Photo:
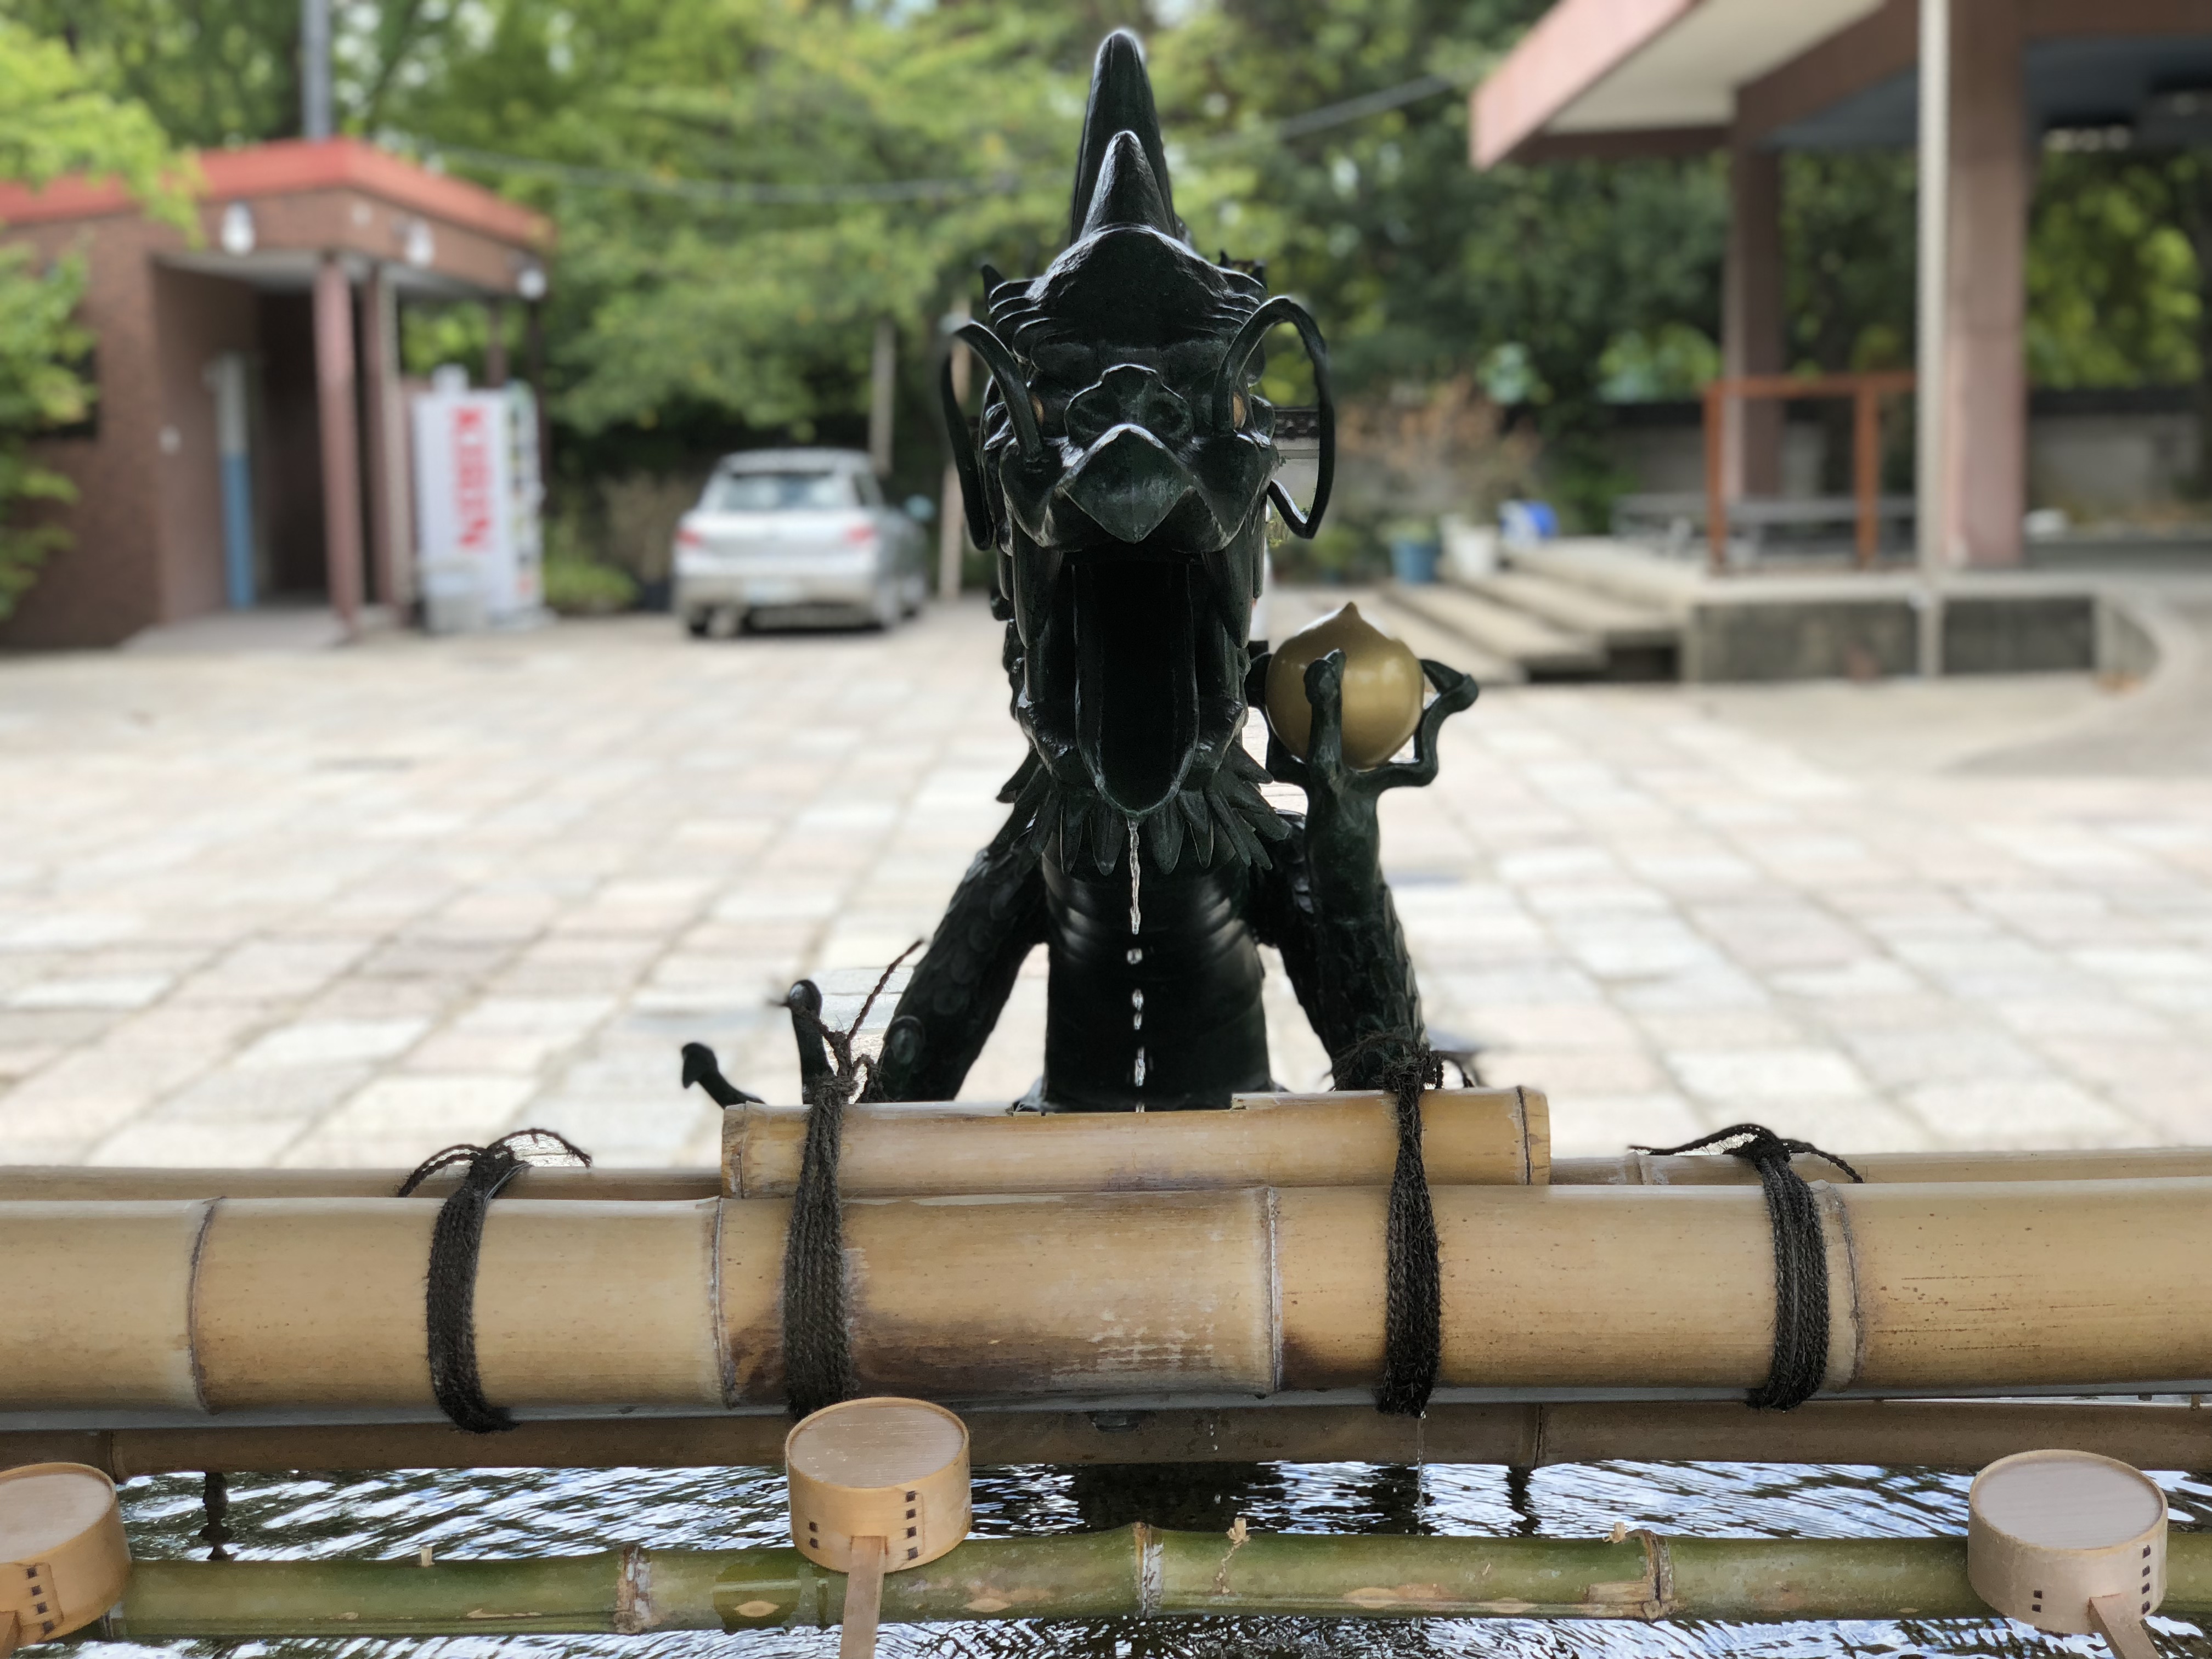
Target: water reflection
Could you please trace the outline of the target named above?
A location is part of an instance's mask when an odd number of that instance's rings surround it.
[[[1223,1530],[1240,1514],[1255,1530],[1571,1536],[1604,1534],[1617,1522],[1670,1533],[1743,1536],[1909,1535],[1963,1531],[1969,1475],[1856,1467],[1607,1463],[1523,1471],[1484,1466],[1242,1465],[985,1470],[976,1477],[976,1531],[983,1535],[1087,1530],[1139,1521],[1193,1529]],[[704,1549],[784,1541],[783,1480],[770,1470],[617,1470],[239,1475],[228,1481],[228,1547],[234,1558],[410,1558],[426,1543],[441,1558],[580,1553],[623,1543]],[[1513,1659],[1609,1659],[1610,1656],[1809,1659],[1816,1656],[1986,1656],[1988,1659],[2102,1653],[2094,1639],[2050,1638],[2004,1624],[1850,1623],[1769,1626],[1450,1620],[1426,1622],[1211,1620],[888,1627],[881,1652],[934,1659],[1406,1659],[1482,1655]],[[175,1644],[174,1653],[238,1659],[694,1659],[738,1651],[747,1659],[829,1659],[835,1632],[795,1631],[747,1634],[442,1638],[416,1643],[356,1639]],[[126,1523],[141,1559],[205,1559],[201,1478],[182,1475],[135,1480],[124,1488]],[[2212,1478],[2158,1475],[2178,1517],[2212,1522]],[[2164,1653],[2212,1659],[2212,1641],[2191,1624],[2152,1620]],[[89,1643],[84,1659],[161,1651],[131,1644]]]

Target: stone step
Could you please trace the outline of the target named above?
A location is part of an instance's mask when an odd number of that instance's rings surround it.
[[[1589,634],[1565,629],[1528,612],[1467,590],[1443,584],[1417,585],[1392,584],[1387,592],[1392,604],[1417,614],[1485,651],[1513,664],[1530,678],[1588,678],[1604,672],[1607,653],[1601,641]]]
[[[1609,650],[1671,647],[1680,641],[1680,625],[1662,611],[1587,586],[1529,571],[1510,569],[1486,577],[1468,580],[1462,585],[1480,595],[1573,633],[1594,638]]]
[[[1510,571],[1539,575],[1560,584],[1595,592],[1621,603],[1682,618],[1705,592],[1707,580],[1701,561],[1668,557],[1643,547],[1607,537],[1565,538],[1503,551],[1503,560]]]

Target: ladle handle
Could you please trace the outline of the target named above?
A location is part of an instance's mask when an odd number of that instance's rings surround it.
[[[2134,1595],[2116,1593],[2090,1598],[2088,1606],[2091,1620],[2118,1659],[2160,1659],[2157,1649],[2142,1622]]]
[[[841,1631],[840,1659],[874,1659],[886,1552],[885,1540],[878,1535],[853,1538]],[[2122,1659],[2157,1659],[2154,1655],[2123,1654]]]

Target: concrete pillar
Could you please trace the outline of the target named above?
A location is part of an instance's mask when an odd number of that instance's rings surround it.
[[[350,286],[344,267],[335,254],[325,254],[318,266],[313,289],[313,314],[327,580],[330,603],[349,634],[357,630],[362,596],[362,486],[356,402],[356,369]]]
[[[384,605],[403,610],[413,600],[411,501],[406,411],[399,374],[398,297],[387,266],[374,266],[363,293],[363,346],[371,558],[377,598]]]
[[[1723,327],[1723,374],[1730,377],[1783,373],[1786,366],[1784,269],[1781,228],[1781,172],[1779,155],[1738,143],[1729,152],[1730,217],[1724,272]],[[1723,488],[1728,498],[1779,494],[1782,483],[1783,405],[1775,400],[1737,403],[1722,446]]]
[[[966,538],[965,509],[956,467],[948,458],[943,474],[940,489],[938,595],[942,601],[955,601],[960,594]],[[954,339],[949,345],[951,374],[955,400],[964,409],[970,380],[969,354],[963,343]],[[969,319],[969,306],[963,301],[957,302],[947,326],[955,326]]]
[[[550,424],[542,301],[532,300],[526,301],[525,331],[526,372],[533,396],[540,480],[550,492],[551,478]]]
[[[1945,341],[1943,514],[1948,562],[1977,566],[2012,566],[2021,562],[2026,489],[2027,392],[2024,350],[2025,258],[2031,176],[2018,0],[1953,0],[1949,193]]]
[[[506,339],[504,301],[495,297],[485,303],[488,331],[485,356],[485,386],[490,389],[502,388],[507,385],[509,374]]]

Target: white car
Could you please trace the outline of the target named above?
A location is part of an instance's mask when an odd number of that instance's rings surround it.
[[[915,497],[903,509],[887,505],[866,453],[830,449],[749,451],[726,457],[709,478],[697,505],[680,520],[675,534],[673,608],[694,635],[734,633],[748,621],[836,625],[867,622],[887,629],[920,610],[927,593],[927,549],[921,522],[933,508],[926,497]]]

